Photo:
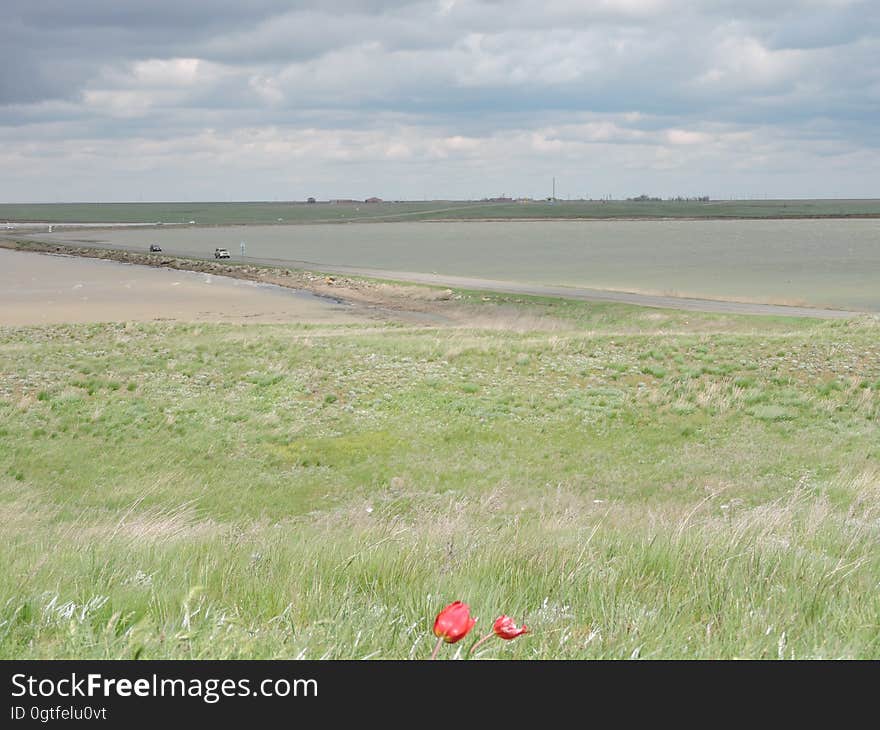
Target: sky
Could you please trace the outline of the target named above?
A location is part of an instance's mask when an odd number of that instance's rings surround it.
[[[554,176],[559,198],[706,195],[716,198],[880,197],[880,3],[875,0],[433,0],[304,0],[3,0],[0,51],[0,202],[302,200],[306,198],[471,199],[500,196],[549,196]]]

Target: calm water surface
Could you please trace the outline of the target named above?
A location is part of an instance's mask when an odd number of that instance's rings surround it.
[[[880,312],[880,220],[791,220],[787,221],[587,221],[388,223],[331,225],[309,225],[81,231],[41,234],[41,238],[96,241],[122,247],[143,248],[156,241],[170,254],[209,255],[215,247],[227,247],[236,259],[243,239],[248,257],[458,275],[547,284],[558,284],[714,298],[744,299],[778,303],[797,303]]]

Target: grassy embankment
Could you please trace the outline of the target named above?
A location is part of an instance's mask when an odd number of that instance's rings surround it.
[[[46,204],[0,204],[0,221],[140,223],[188,224],[191,220],[200,225],[300,223],[371,221],[470,220],[487,218],[505,220],[536,218],[544,219],[685,218],[751,218],[856,217],[880,217],[880,200],[842,200],[681,201],[557,201],[553,206],[539,200],[528,203],[509,203],[446,201],[327,204],[294,204],[282,202],[193,203],[82,203]]]
[[[880,657],[880,350],[877,321],[831,322],[728,317],[536,300],[517,304],[535,318],[533,332],[385,327],[230,326],[173,324],[60,326],[0,330],[0,657],[427,657],[432,647],[431,620],[441,606],[457,597],[472,604],[483,632],[501,611],[527,622],[534,634],[513,642],[484,644],[483,657]]]

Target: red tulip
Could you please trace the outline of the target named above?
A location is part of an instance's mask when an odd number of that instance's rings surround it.
[[[525,624],[519,629],[513,619],[504,614],[496,619],[493,626],[494,634],[505,640],[511,640],[529,632]]]
[[[447,643],[456,643],[465,637],[471,630],[477,621],[470,616],[470,610],[468,605],[459,601],[455,601],[444,608],[439,612],[435,620],[433,631],[435,635]]]

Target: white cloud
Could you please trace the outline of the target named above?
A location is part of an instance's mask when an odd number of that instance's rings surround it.
[[[799,79],[808,52],[797,50],[770,50],[754,37],[724,37],[716,47],[712,59],[712,65],[697,78],[698,83],[720,87],[726,90],[733,90],[741,88],[769,88]]]

